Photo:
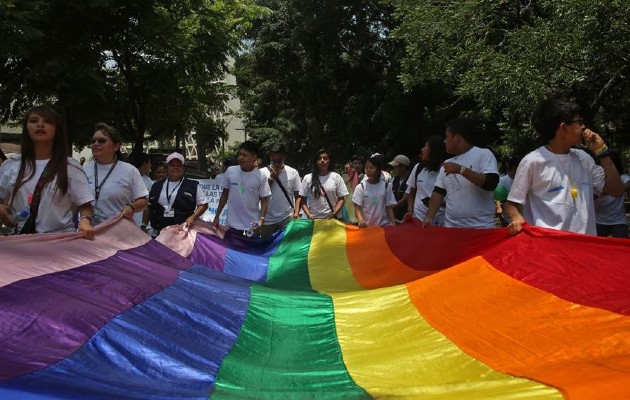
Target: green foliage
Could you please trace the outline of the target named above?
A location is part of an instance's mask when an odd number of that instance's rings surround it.
[[[255,22],[246,49],[236,61],[238,95],[242,102],[248,135],[267,146],[277,141],[284,141],[289,149],[289,163],[302,167],[306,165],[316,150],[323,147],[328,148],[339,163],[354,154],[376,151],[393,155],[399,152],[414,154],[421,147],[420,128],[426,96],[413,92],[405,93],[397,77],[399,72],[398,55],[402,49],[401,44],[389,39],[389,32],[393,25],[391,7],[378,1],[298,0],[261,0],[259,4],[268,7],[272,12]]]
[[[550,95],[561,95],[576,99],[584,108],[590,124],[616,145],[628,143],[628,102],[627,55],[630,48],[630,3],[623,1],[546,0],[458,1],[390,0],[400,25],[394,30],[394,36],[405,42],[406,53],[403,58],[401,79],[407,89],[442,84],[448,94],[441,101],[443,107],[479,118],[485,123],[489,133],[488,142],[493,143],[505,153],[518,153],[530,149],[537,141],[528,122],[536,102]]]
[[[229,56],[235,55],[241,44],[241,38],[253,19],[263,11],[248,0],[223,1],[197,0],[166,1],[128,0],[45,0],[30,2],[1,0],[0,15],[10,22],[1,28],[15,44],[0,46],[0,108],[3,120],[19,118],[24,111],[36,102],[52,102],[65,114],[77,145],[87,144],[94,122],[101,120],[114,124],[127,139],[135,142],[135,151],[139,151],[145,138],[170,138],[196,128],[197,124],[204,124],[212,113],[222,111],[229,92],[222,82]],[[212,137],[205,141],[212,144],[225,132],[210,130]]]

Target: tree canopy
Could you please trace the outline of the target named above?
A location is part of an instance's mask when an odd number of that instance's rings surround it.
[[[94,122],[102,120],[111,123],[119,129],[126,139],[134,142],[136,149],[141,149],[146,136],[156,138],[181,135],[201,125],[201,131],[213,134],[203,142],[212,146],[224,132],[208,128],[212,113],[222,111],[229,89],[222,84],[228,58],[235,56],[240,47],[243,33],[253,18],[265,10],[246,0],[182,0],[175,2],[163,0],[87,0],[78,2],[67,0],[42,0],[27,2],[0,0],[1,33],[4,39],[0,45],[0,113],[3,121],[19,119],[24,111],[37,102],[53,103],[66,117],[73,140],[79,146],[88,142]]]
[[[473,1],[383,0],[341,1],[259,0],[273,12],[256,22],[251,30],[249,46],[238,60],[237,76],[249,134],[263,142],[285,140],[295,151],[294,156],[307,160],[315,149],[324,146],[337,150],[339,158],[357,152],[381,151],[391,155],[401,152],[414,157],[426,134],[441,133],[447,120],[463,115],[476,118],[483,127],[478,142],[506,154],[520,155],[539,143],[529,123],[532,110],[537,102],[552,95],[572,98],[583,106],[588,123],[614,145],[621,146],[628,142],[628,63],[630,4],[624,1],[542,0],[477,0]]]
[[[405,43],[406,51],[402,61],[402,81],[408,90],[424,85],[441,84],[448,89],[449,95],[441,99],[442,106],[476,117],[485,122],[489,138],[496,144],[502,144],[506,152],[516,152],[531,148],[536,140],[528,123],[534,105],[543,98],[554,95],[573,98],[584,107],[588,123],[618,145],[628,142],[627,129],[630,116],[628,109],[628,50],[630,46],[630,3],[623,1],[542,0],[464,1],[391,0],[399,24],[393,35]]]
[[[273,11],[256,22],[251,30],[249,45],[237,60],[236,74],[249,136],[266,145],[279,140],[284,141],[289,146],[291,156],[297,164],[305,164],[318,148],[328,148],[339,163],[356,153],[366,154],[371,151],[414,152],[421,147],[418,135],[423,98],[413,91],[405,93],[398,79],[401,43],[389,39],[389,31],[393,24],[391,6],[374,1],[292,0],[263,0],[258,3]]]
[[[339,162],[356,153],[366,155],[376,150],[390,156],[402,153],[414,158],[426,135],[441,133],[447,120],[464,114],[478,119],[484,127],[480,142],[504,153],[521,153],[532,148],[536,141],[528,120],[535,104],[544,97],[557,94],[575,99],[584,107],[588,124],[615,146],[627,145],[630,118],[628,70],[630,43],[630,3],[620,0],[474,0],[453,1],[437,0],[184,0],[176,2],[161,0],[36,0],[30,1],[0,0],[0,120],[17,120],[33,102],[52,102],[66,115],[72,138],[77,145],[86,144],[94,122],[102,119],[118,127],[139,149],[144,139],[181,137],[191,129],[202,133],[201,145],[212,147],[225,130],[211,116],[222,111],[229,90],[222,82],[229,56],[235,57],[238,91],[249,137],[267,145],[280,140],[285,141],[296,164],[304,164],[318,148],[328,147]]]

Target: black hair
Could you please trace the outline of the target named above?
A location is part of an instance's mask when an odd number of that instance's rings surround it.
[[[152,160],[151,159],[150,157],[147,153],[143,152],[140,152],[142,153],[132,153],[129,158],[128,160],[131,164],[137,168],[139,168],[148,161]]]
[[[99,131],[108,137],[114,144],[118,144],[122,145],[122,138],[118,132],[114,127],[102,122],[95,123],[94,132],[95,133]],[[119,146],[115,153],[117,159],[123,161],[125,160],[125,157],[121,151]]]
[[[314,156],[312,160],[312,168],[311,185],[310,189],[313,194],[314,198],[319,198],[322,194],[320,188],[321,184],[319,180],[319,177],[317,165],[317,161],[322,154],[327,154],[330,160],[328,168],[328,171],[333,171],[334,165],[330,152],[326,149],[322,148],[317,151]]]
[[[351,157],[351,161],[353,161],[357,160],[362,162],[362,163],[364,162],[364,158],[361,156],[357,154],[356,154]]]
[[[542,139],[548,141],[555,137],[558,126],[562,123],[570,123],[577,114],[582,114],[581,108],[576,102],[561,98],[550,98],[539,102],[532,113],[531,124]]]
[[[429,160],[424,162],[424,166],[427,170],[432,171],[438,171],[443,162],[448,158],[445,147],[444,142],[443,136],[437,135],[432,135],[427,138],[426,142],[429,148]]]
[[[238,149],[240,150],[244,150],[253,154],[258,158],[259,154],[259,148],[258,144],[252,141],[246,141],[242,143],[241,143]]]
[[[383,169],[385,164],[383,155],[379,153],[374,153],[368,158],[366,162],[369,162],[377,168],[379,174],[381,173]]]
[[[473,119],[465,117],[460,117],[449,121],[446,125],[446,129],[451,131],[452,134],[458,134],[464,138],[467,142],[471,144],[475,142],[476,134],[476,123]]]
[[[27,125],[31,114],[35,114],[55,124],[55,136],[53,140],[53,147],[51,156],[51,160],[56,164],[54,171],[45,178],[45,184],[52,181],[57,178],[56,186],[55,190],[60,190],[62,196],[66,194],[69,186],[68,175],[68,144],[65,124],[62,118],[53,108],[46,105],[39,105],[33,107],[27,111],[22,120],[21,149],[21,159],[15,185],[12,194],[12,202],[20,187],[34,176],[35,170],[35,145],[28,131]],[[30,174],[25,178],[27,166],[30,168]]]
[[[503,158],[501,164],[501,169],[505,171],[502,172],[508,173],[511,168],[515,170],[518,166],[522,158],[518,156],[514,155],[509,155],[504,157]]]
[[[281,143],[276,143],[270,148],[269,152],[272,153],[279,153],[286,154],[286,148],[285,144]]]

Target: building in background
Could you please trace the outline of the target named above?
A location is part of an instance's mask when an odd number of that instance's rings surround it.
[[[224,122],[226,126],[227,136],[227,140],[221,140],[221,144],[219,148],[209,151],[206,155],[208,161],[221,162],[222,160],[216,159],[219,154],[223,154],[230,146],[247,140],[247,135],[245,131],[243,121],[238,115],[241,105],[240,100],[235,96],[231,95],[229,99],[226,103],[225,111],[216,114],[216,118]],[[191,171],[197,169],[198,152],[197,143],[195,136],[196,132],[192,131],[185,135],[184,140],[184,149],[177,149],[176,139],[147,141],[144,144],[144,152],[151,154],[153,163],[164,161],[167,155],[174,151],[183,151],[189,167]],[[89,146],[82,149],[73,148],[73,157],[78,160],[82,156],[89,160],[91,157],[91,151]],[[227,74],[223,82],[229,86],[236,86],[236,76],[229,74]],[[130,153],[132,149],[132,143],[122,145],[121,151],[126,154]],[[198,175],[206,176],[205,172],[198,171]],[[233,65],[233,60],[229,59],[230,69]]]

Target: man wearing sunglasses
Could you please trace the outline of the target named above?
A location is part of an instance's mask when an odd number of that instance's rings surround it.
[[[543,101],[537,105],[532,116],[532,125],[546,144],[526,155],[519,165],[506,203],[505,210],[510,219],[507,230],[511,235],[521,231],[524,223],[560,230],[596,235],[596,222],[594,204],[594,195],[607,194],[614,197],[623,196],[623,186],[619,174],[609,156],[610,152],[600,136],[586,127],[579,104],[564,99],[552,98]],[[600,164],[598,166],[592,156],[583,150],[572,148],[582,143],[586,144]]]
[[[261,229],[261,237],[269,237],[275,232],[285,227],[291,219],[294,211],[295,201],[299,192],[301,181],[298,171],[284,163],[286,156],[286,148],[284,144],[278,143],[271,148],[269,153],[270,165],[262,169],[261,171],[269,183],[271,190],[271,197],[268,204],[268,208],[265,221]]]

